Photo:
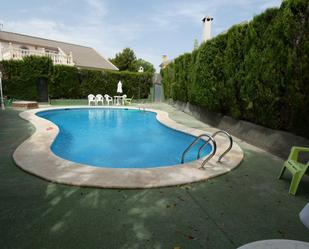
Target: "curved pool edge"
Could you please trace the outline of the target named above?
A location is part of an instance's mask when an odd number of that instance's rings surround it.
[[[35,130],[34,134],[17,147],[13,154],[13,158],[16,164],[25,171],[52,182],[80,186],[106,188],[150,188],[180,185],[205,180],[229,172],[240,164],[244,156],[243,151],[236,142],[231,150],[224,158],[221,163],[217,163],[218,155],[228,147],[228,142],[225,138],[220,136],[216,137],[218,153],[206,164],[205,169],[199,169],[203,159],[198,160],[180,165],[166,166],[154,168],[101,168],[72,162],[57,156],[51,151],[51,146],[59,131],[58,126],[51,122],[34,114],[38,113],[37,112],[67,108],[71,109],[82,108],[119,108],[123,109],[124,107],[110,107],[106,106],[101,107],[77,106],[63,106],[59,107],[53,107],[43,108],[25,111],[19,114],[21,118],[25,119],[35,126]],[[168,113],[164,111],[146,108],[145,111],[149,111],[157,113],[156,117],[159,122],[168,127],[191,135],[197,136],[203,133],[207,133],[207,130],[204,131],[187,127],[169,118]],[[128,109],[140,109],[137,107],[125,107]]]

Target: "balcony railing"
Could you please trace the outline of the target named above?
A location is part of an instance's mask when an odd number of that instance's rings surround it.
[[[45,56],[50,57],[54,64],[56,64],[69,65],[74,66],[73,57],[71,53],[68,55],[64,54],[60,54],[49,52],[40,51],[34,50],[23,49],[15,48],[9,48],[5,50],[2,50],[2,59],[4,60],[8,60],[12,59],[15,60],[19,60],[27,56],[33,55],[40,56]]]

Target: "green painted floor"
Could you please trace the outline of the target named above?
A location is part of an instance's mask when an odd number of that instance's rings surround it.
[[[241,245],[256,240],[280,238],[309,241],[309,231],[299,221],[298,214],[309,199],[309,182],[308,177],[302,180],[297,197],[288,195],[290,177],[287,173],[282,181],[276,179],[282,164],[282,160],[245,143],[239,141],[245,153],[245,158],[240,166],[228,174],[203,182],[177,187],[142,190],[113,190],[75,187],[51,183],[24,172],[15,165],[12,159],[12,153],[21,142],[34,132],[33,126],[18,117],[18,110],[0,111],[0,248],[66,248],[96,248],[113,249],[138,248],[145,249],[152,248],[173,249],[178,247],[182,249],[193,248],[236,248]],[[181,112],[177,111],[168,105],[160,104],[156,108],[169,111],[172,118],[193,127],[204,128],[204,124]]]

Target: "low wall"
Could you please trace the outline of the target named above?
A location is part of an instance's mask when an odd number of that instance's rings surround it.
[[[273,154],[285,159],[289,156],[290,150],[292,146],[302,146],[309,147],[309,140],[299,136],[283,131],[275,130],[258,125],[245,121],[240,120],[236,120],[230,117],[215,113],[210,112],[204,108],[199,106],[193,105],[189,103],[185,103],[177,101],[169,101],[169,104],[182,111],[193,116],[197,119],[203,122],[219,129],[225,130],[234,136],[247,142],[263,149]]]

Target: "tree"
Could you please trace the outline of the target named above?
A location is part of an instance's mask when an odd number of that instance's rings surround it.
[[[116,66],[117,66],[120,71],[126,71],[137,72],[140,66],[144,67],[144,72],[148,72],[152,73],[156,72],[154,67],[150,62],[146,61],[141,58],[137,59],[135,54],[133,50],[129,48],[125,48],[122,52],[116,54],[115,58],[109,60]]]
[[[194,50],[197,50],[199,47],[198,40],[196,39],[194,39]]]
[[[144,72],[148,72],[153,73],[155,72],[155,68],[154,67],[151,63],[140,58],[134,62],[135,70],[136,71],[138,71],[139,67],[143,66]]]
[[[136,60],[136,58],[135,54],[133,50],[129,48],[124,48],[122,52],[116,54],[115,58],[109,60],[116,66],[117,66],[120,71],[126,71],[124,70],[130,71],[134,71],[135,64],[134,66],[134,64]]]

